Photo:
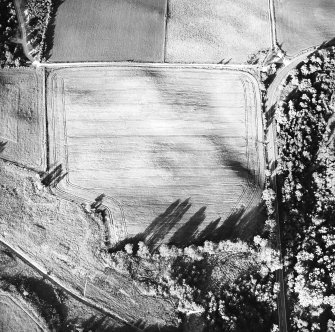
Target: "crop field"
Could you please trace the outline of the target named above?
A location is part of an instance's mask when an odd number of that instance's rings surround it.
[[[293,56],[302,51],[308,48],[319,45],[325,41],[328,41],[334,38],[335,34],[334,16],[335,14],[335,2],[331,0],[317,0],[313,1],[297,0],[276,0],[276,22],[278,38],[278,43],[282,45],[282,49],[287,52],[289,56]]]
[[[114,1],[106,0],[65,0],[59,7],[56,14],[53,40],[49,41],[52,50],[50,60],[54,62],[93,61],[124,61],[159,62],[163,61],[164,54],[165,26],[166,0],[118,0]]]
[[[0,290],[0,330],[3,332],[15,332],[19,331],[26,332],[42,332],[45,330],[39,324],[33,316],[24,306],[22,302],[17,300],[11,295]]]
[[[0,157],[12,161],[16,162],[37,170],[44,170],[45,166],[45,114],[43,109],[42,86],[42,76],[38,72],[31,70],[15,70],[11,71],[3,70],[0,73],[0,138],[1,148]]]
[[[48,114],[51,162],[62,164],[68,175],[60,187],[63,192],[91,200],[99,194],[105,193],[114,215],[114,224],[123,231],[118,234],[118,239],[142,233],[155,238],[156,242],[170,240],[177,242],[184,238],[189,239],[209,227],[219,227],[227,223],[241,226],[244,232],[248,225],[244,224],[246,214],[254,213],[253,222],[257,221],[257,210],[263,183],[263,164],[262,129],[260,117],[260,99],[257,84],[251,75],[240,71],[170,66],[164,67],[144,66],[120,67],[111,68],[92,68],[55,70],[50,74],[48,84]]]
[[[218,63],[223,59],[227,60],[231,59],[231,63],[243,63],[247,61],[249,55],[253,54],[263,48],[267,48],[271,47],[269,14],[268,13],[268,0],[244,0],[240,1],[230,0],[169,0],[169,13],[167,27],[166,62],[197,63]]]

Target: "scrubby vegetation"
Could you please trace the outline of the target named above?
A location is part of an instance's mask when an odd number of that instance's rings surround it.
[[[15,41],[18,37],[18,23],[15,9],[14,4],[12,0],[0,0],[0,67],[6,67],[19,66],[25,63],[21,44],[15,43]]]
[[[191,314],[196,314],[202,317],[206,331],[276,331],[276,302],[278,291],[278,285],[275,281],[275,272],[279,267],[276,252],[267,246],[267,241],[257,237],[255,247],[243,242],[222,241],[218,243],[206,241],[202,247],[193,245],[183,248],[178,248],[174,246],[161,245],[157,251],[153,252],[141,241],[135,246],[127,244],[124,250],[111,254],[114,268],[129,275],[135,280],[142,291],[150,295],[161,296],[171,299],[174,303],[177,312],[184,317]]]
[[[43,57],[45,50],[46,34],[47,28],[49,23],[53,8],[53,0],[27,0],[25,8],[25,13],[27,24],[27,39],[33,49],[32,55],[39,61],[41,61]]]
[[[281,189],[280,206],[283,234],[283,247],[285,258],[286,272],[289,302],[290,323],[292,331],[306,332],[317,331],[334,331],[335,309],[335,258],[334,254],[335,244],[335,162],[333,133],[334,127],[335,90],[335,47],[330,47],[317,51],[290,73],[284,90],[285,96],[277,108],[276,113],[279,156],[278,171],[280,175],[280,185]]]

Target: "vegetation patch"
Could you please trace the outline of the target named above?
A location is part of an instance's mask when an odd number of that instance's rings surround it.
[[[25,18],[25,22],[27,33],[27,41],[31,49],[31,55],[35,57],[39,61],[41,61],[45,52],[45,48],[46,34],[48,26],[51,16],[53,12],[53,4],[56,0],[26,0],[22,9],[23,9]]]
[[[274,272],[279,268],[277,253],[267,246],[266,240],[260,240],[254,247],[243,242],[222,241],[218,243],[207,241],[201,246],[192,245],[184,248],[180,248],[173,246],[161,245],[158,250],[151,252],[145,243],[140,242],[135,245],[126,244],[123,250],[111,254],[114,268],[132,277],[143,293],[153,296],[161,296],[173,301],[175,309],[183,318],[193,315],[200,316],[204,325],[204,331],[269,331],[276,328],[276,302],[278,290]]]
[[[335,260],[334,256],[335,240],[335,192],[334,188],[335,164],[334,141],[335,71],[335,47],[330,47],[316,51],[289,74],[284,90],[284,97],[277,107],[276,114],[279,157],[277,170],[280,175],[280,206],[283,235],[283,247],[285,259],[289,304],[290,322],[292,331],[331,331],[334,324],[335,314]]]
[[[22,46],[15,41],[20,38],[18,26],[18,22],[14,5],[14,1],[10,0],[0,0],[0,67],[16,67],[21,66],[25,64],[25,59],[23,53]]]
[[[29,302],[33,303],[41,315],[48,323],[50,329],[61,330],[61,326],[66,322],[67,312],[65,304],[66,296],[63,292],[56,289],[43,280],[34,278],[28,278],[20,275],[12,276],[0,275],[0,282],[1,288],[7,290],[11,289],[10,285],[14,286],[16,291],[24,295]]]

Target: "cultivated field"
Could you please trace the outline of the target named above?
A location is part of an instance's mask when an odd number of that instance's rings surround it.
[[[44,331],[43,327],[39,324],[33,314],[29,312],[28,308],[23,304],[22,300],[17,300],[14,296],[0,290],[0,330],[3,332],[15,332],[19,331],[26,332],[42,332]]]
[[[240,232],[245,231],[251,224],[244,224],[246,214],[256,212],[251,223],[256,223],[262,183],[263,160],[262,147],[259,142],[262,138],[262,129],[260,117],[260,102],[257,84],[251,76],[243,72],[214,69],[165,67],[133,67],[66,69],[51,72],[48,83],[48,109],[50,137],[50,158],[53,163],[62,163],[68,174],[60,189],[69,194],[91,200],[100,193],[105,193],[109,197],[107,202],[114,212],[116,226],[125,222],[127,232],[118,233],[119,238],[144,233],[161,241],[188,239],[208,227],[219,227],[226,221],[231,226],[240,223]]]
[[[293,56],[301,51],[311,47],[320,45],[322,42],[330,40],[335,37],[335,27],[334,23],[335,7],[335,2],[331,0],[317,0],[313,1],[297,0],[275,0],[276,8],[276,22],[278,38],[278,43],[282,45],[282,49],[287,52],[289,56]]]
[[[17,69],[12,71],[6,70],[0,70],[0,157],[12,161],[19,163],[25,166],[39,170],[44,170],[45,166],[45,112],[43,108],[43,100],[42,95],[43,83],[42,74],[34,70],[21,70]]]
[[[248,59],[248,55],[253,54],[263,48],[267,48],[271,47],[269,14],[268,13],[268,0],[244,0],[240,1],[230,0],[169,0],[169,13],[167,27],[166,62],[199,63],[218,63],[223,59],[227,60],[231,59],[231,63],[244,63]]]
[[[54,62],[93,61],[124,61],[163,62],[165,34],[165,24],[166,0],[118,0],[114,1],[106,0],[65,0],[59,7],[56,14],[54,34],[53,40],[48,40],[52,47],[50,61]]]

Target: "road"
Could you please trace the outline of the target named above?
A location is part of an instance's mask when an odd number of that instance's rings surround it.
[[[294,58],[284,67],[278,70],[278,71],[274,80],[269,87],[267,93],[266,110],[270,110],[272,106],[274,106],[279,99],[282,91],[282,85],[284,81],[288,75],[291,70],[297,67],[297,65],[305,59],[312,53],[316,50],[314,49],[310,49],[305,52]]]

